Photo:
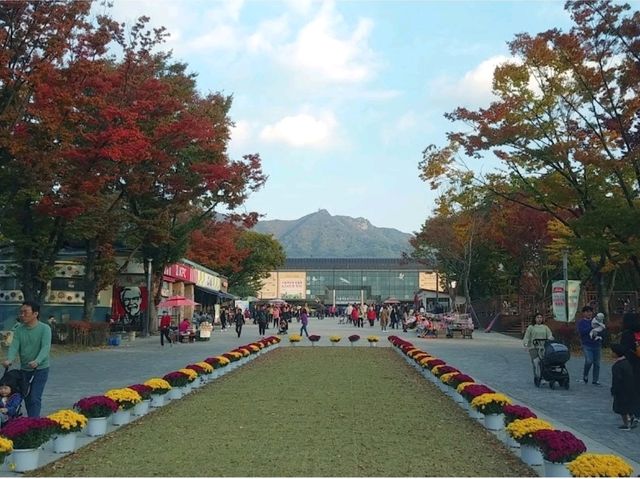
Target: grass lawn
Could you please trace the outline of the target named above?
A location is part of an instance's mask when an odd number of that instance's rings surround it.
[[[494,436],[469,417],[447,397],[410,367],[391,348],[284,347],[263,356],[180,400],[176,401],[50,465],[32,473],[37,476],[389,476],[423,477],[428,476],[535,476],[534,472],[523,464]]]

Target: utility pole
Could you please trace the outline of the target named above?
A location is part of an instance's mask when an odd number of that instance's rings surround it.
[[[142,336],[146,338],[149,334],[149,328],[151,316],[152,296],[152,262],[152,258],[147,258],[147,306],[146,310],[145,319],[143,326]]]
[[[566,322],[569,322],[570,318],[569,317],[569,307],[568,300],[569,296],[568,291],[568,250],[564,249],[563,252],[563,269],[564,291],[564,298],[565,306]]]

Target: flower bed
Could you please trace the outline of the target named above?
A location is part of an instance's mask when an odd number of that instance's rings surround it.
[[[49,418],[43,417],[18,417],[8,422],[2,429],[2,435],[13,442],[13,449],[34,449],[38,448],[48,441],[58,428],[58,424]]]

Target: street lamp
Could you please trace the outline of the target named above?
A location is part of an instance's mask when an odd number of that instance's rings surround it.
[[[143,329],[142,333],[143,337],[147,337],[149,334],[149,328],[151,315],[152,295],[152,285],[151,287],[152,279],[152,258],[147,258],[147,300],[146,317],[143,325]]]
[[[450,305],[450,311],[453,311],[455,307],[456,303],[456,294],[455,289],[457,285],[457,281],[453,279],[450,283],[451,289],[450,300],[452,301],[452,305]]]

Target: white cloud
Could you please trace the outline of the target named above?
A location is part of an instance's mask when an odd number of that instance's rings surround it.
[[[231,144],[234,146],[241,146],[245,145],[250,138],[252,131],[252,127],[249,121],[243,120],[237,120],[231,130]]]
[[[279,17],[261,22],[256,31],[248,37],[246,42],[248,50],[255,53],[264,52],[270,52],[274,50],[274,46],[283,42],[285,37],[289,31],[288,16],[283,15]]]
[[[228,25],[218,25],[206,33],[195,38],[187,43],[186,47],[188,51],[199,50],[211,50],[218,49],[231,50],[237,47],[239,40],[237,34],[236,29]]]
[[[493,75],[496,67],[501,64],[510,61],[514,61],[513,57],[509,57],[502,55],[496,55],[482,62],[473,69],[465,73],[463,77],[457,80],[446,77],[442,77],[434,81],[430,87],[433,97],[439,99],[454,99],[459,105],[472,106],[484,105],[491,101],[493,97],[492,92]]]
[[[266,141],[282,143],[295,147],[325,148],[329,146],[333,143],[334,133],[337,126],[337,122],[333,114],[329,112],[325,112],[318,116],[314,116],[307,113],[302,113],[297,115],[284,117],[272,125],[268,125],[263,128],[260,134],[260,138]]]
[[[356,26],[351,28],[345,25],[344,18],[335,10],[333,2],[325,2],[316,16],[308,23],[301,28],[293,42],[284,46],[278,53],[279,60],[284,64],[293,68],[316,79],[334,82],[359,82],[369,79],[376,69],[373,53],[368,44],[368,40],[373,28],[373,21],[366,18],[359,19]]]

